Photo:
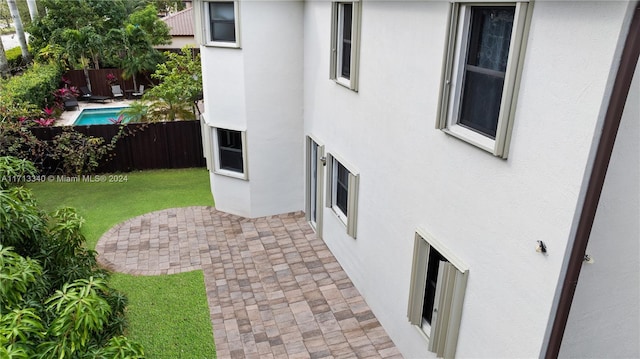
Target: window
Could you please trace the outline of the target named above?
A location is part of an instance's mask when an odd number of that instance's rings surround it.
[[[238,34],[237,2],[231,1],[214,1],[210,2],[205,2],[206,7],[207,29],[207,44],[216,46],[231,47],[238,47],[237,33]]]
[[[359,46],[360,18],[360,6],[359,2],[332,2],[332,31],[331,64],[330,77],[338,83],[351,89],[357,91],[358,60]]]
[[[456,348],[468,272],[466,268],[456,257],[451,254],[437,241],[425,232],[420,231],[415,235],[413,264],[407,317],[411,323],[421,329],[429,339],[429,350],[436,353],[438,357],[454,357]]]
[[[315,230],[320,238],[322,234],[322,211],[323,205],[322,200],[324,184],[324,146],[319,145],[313,138],[307,136],[306,157],[306,199],[305,214],[307,219]]]
[[[332,209],[336,215],[347,227],[347,232],[351,237],[356,238],[356,227],[359,175],[355,175],[350,171],[339,161],[330,154],[326,156],[328,165],[327,178],[328,192],[326,205]]]
[[[499,157],[506,158],[515,108],[517,85],[522,58],[527,7],[529,3],[523,2],[515,3],[499,3],[478,5],[465,3],[453,5],[452,18],[446,57],[437,127],[452,135],[484,149]]]
[[[218,128],[214,128],[215,133],[213,134],[214,144],[215,172],[220,174],[247,179],[245,145],[246,140],[244,132],[227,129]]]

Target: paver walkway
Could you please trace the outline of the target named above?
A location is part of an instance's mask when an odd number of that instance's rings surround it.
[[[99,262],[111,270],[138,275],[170,274],[203,268],[208,300],[218,358],[398,358],[402,357],[366,303],[322,240],[318,239],[301,212],[252,219],[248,219],[220,212],[211,207],[188,207],[163,210],[130,219],[114,227],[102,236],[96,247]]]

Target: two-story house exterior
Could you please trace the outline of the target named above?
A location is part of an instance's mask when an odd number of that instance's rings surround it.
[[[569,357],[640,357],[640,260],[640,147],[640,89],[633,38],[640,32],[635,1],[554,1],[550,0],[426,1],[194,1],[196,36],[201,46],[204,90],[203,141],[217,209],[250,218],[304,209],[317,234],[323,238],[405,357],[527,357],[559,355]],[[607,173],[603,188],[595,181]],[[611,157],[605,149],[615,142]]]

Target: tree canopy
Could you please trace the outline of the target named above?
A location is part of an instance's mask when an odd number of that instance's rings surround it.
[[[30,43],[33,50],[41,56],[54,58],[65,63],[68,68],[99,68],[100,66],[119,67],[131,61],[132,57],[144,57],[143,63],[154,62],[149,66],[142,66],[142,70],[151,68],[160,57],[153,45],[169,43],[170,39],[169,30],[166,24],[157,17],[158,12],[153,1],[135,0],[41,0],[48,12],[32,24],[28,30],[31,35]]]

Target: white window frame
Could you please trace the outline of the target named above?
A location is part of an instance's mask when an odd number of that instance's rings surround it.
[[[357,222],[359,182],[360,176],[344,161],[335,158],[335,156],[329,153],[326,157],[326,171],[327,177],[326,182],[327,190],[327,194],[325,198],[326,202],[326,207],[331,208],[336,217],[346,226],[346,230],[348,235],[355,239],[357,234]],[[347,195],[347,213],[344,213],[338,206],[336,202],[337,188],[337,167],[338,163],[344,167],[348,172]]]
[[[361,19],[361,6],[360,1],[346,1],[344,2],[332,2],[332,22],[331,45],[330,78],[337,83],[354,91],[358,91],[358,78],[360,37]],[[343,49],[342,42],[344,11],[344,4],[352,4],[351,42],[350,67],[349,79],[341,75],[342,61],[342,53]]]
[[[204,28],[205,32],[204,37],[204,46],[236,48],[240,48],[240,32],[239,1],[210,0],[203,2]],[[234,17],[235,39],[233,42],[227,41],[216,41],[212,40],[211,31],[210,4],[214,3],[233,3],[234,9]]]
[[[305,213],[306,219],[310,222],[318,237],[322,238],[322,228],[324,183],[325,177],[324,177],[326,162],[324,146],[319,143],[316,139],[311,136],[307,136],[306,147],[306,168]],[[315,181],[315,189],[313,186],[312,173],[314,170],[316,174]],[[313,221],[312,212],[315,208],[316,215],[315,222]],[[314,143],[316,146],[315,157],[313,150]],[[315,198],[315,204],[312,199]]]
[[[248,180],[247,153],[247,148],[246,131],[228,128],[212,127],[211,130],[211,136],[213,151],[214,173],[221,175],[247,180]],[[218,136],[218,130],[224,130],[240,132],[241,136],[242,154],[242,159],[243,171],[241,172],[225,169],[220,167],[220,152]]]
[[[413,261],[407,317],[411,323],[429,340],[428,350],[436,353],[438,357],[453,358],[455,354],[468,274],[468,267],[441,243],[426,231],[419,229],[415,233]],[[438,277],[434,297],[434,307],[430,326],[423,322],[422,315],[426,286],[429,252],[433,249],[437,250],[447,261],[439,263]]]
[[[205,113],[200,115],[201,128],[203,147],[203,156],[206,162],[206,166],[209,171],[213,172],[213,164],[212,153],[213,151],[211,135],[212,133],[211,128],[206,122],[205,117]]]
[[[473,2],[460,1],[452,4],[450,14],[448,38],[446,44],[444,64],[436,128],[441,129],[446,133],[476,146],[501,158],[507,158],[514,118],[521,71],[524,59],[529,20],[532,12],[532,4],[528,1],[495,1]],[[510,44],[495,139],[488,136],[457,123],[460,113],[463,87],[464,69],[469,42],[471,9],[478,6],[486,7],[515,6],[514,22],[511,34]]]

